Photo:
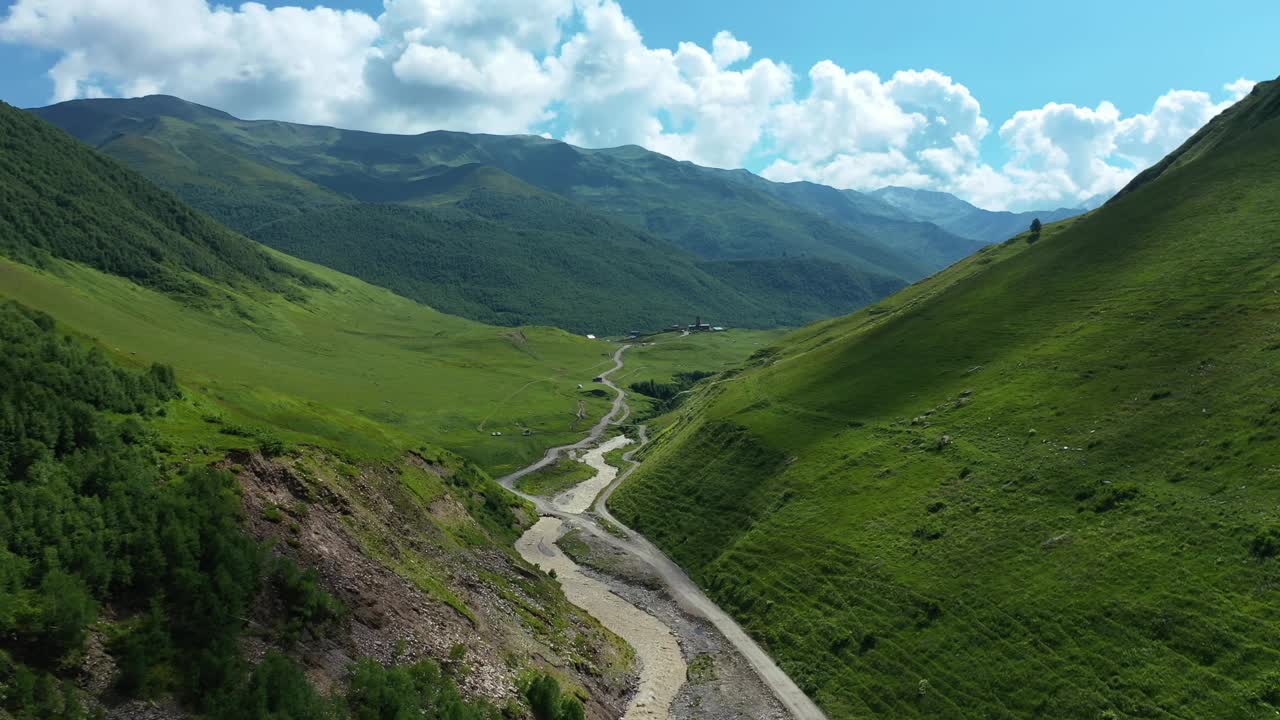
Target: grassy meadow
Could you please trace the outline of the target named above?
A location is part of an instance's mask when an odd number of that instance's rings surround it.
[[[557,462],[517,480],[515,488],[532,495],[552,497],[589,479],[595,475],[595,470],[585,463],[562,456]]]
[[[625,355],[626,366],[610,379],[625,389],[635,383],[649,381],[669,383],[678,372],[719,372],[740,366],[750,355],[785,335],[784,330],[753,330],[731,329],[723,332],[690,334],[684,337],[678,333],[663,333],[637,341],[629,341],[632,345]],[[650,399],[637,393],[628,392],[628,399],[634,411],[644,413],[650,405]]]
[[[239,298],[233,309],[217,314],[82,266],[60,263],[52,273],[0,259],[0,294],[54,315],[66,328],[90,337],[131,364],[167,363],[177,367],[181,384],[197,392],[184,402],[188,409],[164,420],[196,449],[214,452],[245,443],[222,430],[227,423],[268,430],[289,442],[317,443],[354,456],[383,457],[427,442],[451,448],[496,474],[536,457],[548,446],[577,439],[589,424],[575,420],[579,399],[595,418],[607,410],[608,400],[579,392],[576,387],[607,366],[611,345],[549,328],[495,328],[449,316],[326,269],[279,256],[283,261],[298,264],[337,289],[310,291],[301,304],[280,298]]]

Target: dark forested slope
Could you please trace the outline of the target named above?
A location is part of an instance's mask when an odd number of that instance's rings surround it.
[[[270,246],[356,276],[450,313],[501,325],[555,325],[579,332],[624,333],[631,329],[651,330],[702,316],[726,326],[798,325],[869,303],[904,284],[896,278],[859,271],[834,261],[783,259],[703,264],[691,255],[655,237],[585,211],[556,196],[529,188],[523,192],[515,178],[487,166],[467,166],[468,175],[483,175],[482,180],[450,182],[420,205],[370,204],[343,205],[284,218],[258,229],[254,235]],[[815,270],[798,284],[790,267],[803,264]]]
[[[50,257],[73,260],[160,290],[188,295],[208,295],[210,286],[198,278],[246,289],[287,290],[292,284],[314,282],[312,278],[270,257],[255,243],[221,226],[112,159],[92,151],[62,131],[24,112],[0,103],[0,252],[35,265]]]

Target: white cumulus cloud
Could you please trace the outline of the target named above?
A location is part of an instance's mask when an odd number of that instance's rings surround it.
[[[1212,118],[1248,93],[1254,83],[1242,80],[1225,85],[1226,97],[1218,102],[1202,91],[1172,90],[1157,98],[1149,112],[1126,116],[1113,104],[1105,101],[1094,108],[1052,103],[1038,109],[1018,112],[1000,128],[1000,138],[1013,150],[1013,158],[1000,170],[1012,183],[1003,193],[1005,203],[1021,207],[1050,204],[1072,205],[1095,195],[1115,192],[1137,173],[1169,153]],[[961,190],[990,205],[1002,202],[976,181]]]
[[[249,2],[233,7],[201,0],[14,0],[0,23],[0,41],[52,50],[61,56],[49,70],[53,99],[169,93],[252,118],[270,118],[398,133],[445,129],[503,133],[554,133],[587,147],[636,143],[671,156],[721,168],[761,162],[769,179],[817,181],[844,188],[871,189],[890,184],[945,190],[992,209],[1069,205],[1118,188],[1143,167],[1160,158],[1254,85],[1243,78],[1227,85],[1218,96],[1198,90],[1172,90],[1156,99],[1148,112],[1128,115],[1110,102],[1088,107],[1056,102],[1016,113],[994,131],[977,98],[958,80],[932,69],[898,71],[888,78],[822,60],[800,77],[782,60],[753,57],[752,45],[725,29],[708,40],[663,48],[650,46],[617,0],[385,0],[381,15],[316,7],[275,7]],[[998,167],[983,161],[983,148],[999,143],[1009,159]]]
[[[377,22],[363,13],[289,7],[269,9],[259,3],[246,3],[236,10],[207,4],[204,0],[18,0],[0,25],[0,39],[63,52],[63,58],[49,71],[54,83],[54,101],[101,94],[135,95],[151,93],[177,94],[252,115],[325,122],[348,117],[347,106],[364,99],[363,64],[378,36]]]
[[[891,184],[920,187],[939,184],[977,162],[981,140],[989,133],[989,122],[982,116],[980,105],[965,86],[936,71],[900,71],[886,81],[869,71],[849,72],[828,60],[814,65],[809,74],[811,82],[808,95],[776,107],[770,131],[778,157],[764,172],[764,176],[779,180],[807,179],[844,188],[871,189]]]

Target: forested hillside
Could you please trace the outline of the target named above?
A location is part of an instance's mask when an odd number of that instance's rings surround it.
[[[202,278],[246,290],[255,288],[282,293],[299,284],[317,284],[316,279],[267,255],[256,244],[210,220],[115,161],[94,152],[56,128],[16,108],[0,103],[0,234],[0,250],[13,259],[44,266],[51,257],[79,262],[166,292],[195,297],[208,296],[213,290]]]
[[[584,333],[624,333],[632,329],[650,330],[702,316],[732,326],[799,325],[866,304],[903,285],[893,277],[863,273],[831,261],[812,260],[806,264],[817,270],[796,283],[795,260],[762,260],[739,263],[705,263],[659,239],[580,210],[568,202],[533,189],[531,193],[493,190],[499,170],[470,166],[487,177],[462,189],[450,183],[429,207],[377,204],[344,205],[281,219],[257,230],[254,236],[270,246],[353,275],[449,313],[503,325],[556,325]]]
[[[1093,213],[1014,237],[850,317],[813,325],[756,354],[749,368],[700,385],[611,503],[620,518],[656,541],[777,657],[786,671],[835,718],[1254,718],[1274,715],[1280,707],[1280,623],[1274,595],[1280,569],[1280,201],[1280,82],[1263,83],[1120,197]]]
[[[767,181],[683,163],[637,147],[589,150],[537,137],[434,132],[416,136],[383,135],[267,121],[246,121],[174,98],[157,97],[72,101],[34,111],[251,237],[304,258],[321,262],[445,309],[487,322],[551,324],[587,333],[663,326],[692,313],[736,326],[767,327],[798,324],[849,311],[943,267],[981,246],[926,223],[867,214],[835,190],[843,206],[834,213]],[[444,233],[424,215],[384,209],[389,204],[452,208],[478,217],[454,214]],[[818,261],[822,269],[811,283],[776,285],[798,258]],[[533,246],[541,250],[524,283],[511,283],[511,263]],[[379,226],[395,225],[393,232],[348,232],[352,223],[377,216]],[[751,260],[711,276],[698,263]],[[448,280],[462,266],[476,289]],[[463,241],[476,245],[468,256],[458,254]],[[345,230],[329,231],[331,219]]]
[[[304,638],[328,638],[348,623],[349,607],[320,588],[318,575],[259,544],[242,528],[241,489],[231,472],[192,467],[175,476],[164,470],[171,441],[158,435],[147,418],[166,414],[168,401],[181,396],[171,367],[155,365],[143,372],[120,369],[94,349],[60,333],[51,317],[6,301],[0,309],[0,472],[6,480],[0,493],[0,671],[0,710],[19,720],[96,717],[102,704],[176,697],[184,707],[213,719],[295,720],[420,716],[475,720],[500,717],[495,705],[464,701],[453,679],[429,659],[389,668],[367,658],[354,663],[344,690],[326,695],[311,685],[298,661],[288,653]],[[530,701],[552,720],[582,719],[582,706],[543,678],[530,686]],[[79,673],[92,671],[86,656],[105,653],[115,671],[95,679],[111,685],[89,693]],[[254,639],[272,650],[256,662],[242,651],[252,616]],[[262,625],[262,606],[275,607],[270,625]]]

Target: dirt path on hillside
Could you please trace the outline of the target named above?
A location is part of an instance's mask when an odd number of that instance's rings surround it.
[[[594,487],[604,486],[594,502],[594,513],[623,530],[625,538],[608,533],[587,511],[593,505],[582,485],[550,501],[515,490],[514,481],[555,462],[564,453],[593,446],[609,426],[622,423],[630,413],[624,393],[609,377],[624,366],[623,353],[631,346],[625,345],[614,354],[614,367],[600,375],[601,382],[617,393],[610,411],[594,426],[587,437],[575,444],[549,449],[541,460],[499,480],[505,487],[534,504],[544,517],[519,540],[517,546],[527,561],[565,573],[564,590],[571,601],[594,616],[636,648],[641,660],[641,693],[636,696],[625,718],[671,718],[670,702],[685,683],[683,655],[679,663],[680,672],[673,674],[670,659],[646,660],[639,647],[624,632],[610,625],[611,619],[628,632],[644,626],[623,627],[633,621],[631,612],[646,614],[611,591],[607,584],[591,579],[553,543],[571,528],[591,535],[594,543],[608,546],[649,566],[681,611],[710,623],[740,655],[795,720],[827,720],[823,713],[739,625],[704,594],[688,576],[658,548],[614,518],[605,504],[615,488],[639,466],[628,452],[625,457],[631,466],[622,474],[609,480],[587,480]],[[631,609],[623,609],[609,601],[607,610],[601,597],[607,596]],[[604,449],[591,464],[599,470],[603,463]],[[598,606],[606,618],[574,599]],[[671,638],[671,629],[649,616]],[[658,631],[651,627],[643,632],[656,639]],[[641,427],[641,448],[648,437]],[[646,715],[635,714],[644,702]]]
[[[541,459],[500,479],[499,482],[515,493],[533,502],[542,510],[545,503],[539,498],[526,495],[514,488],[515,481],[552,464],[562,455],[572,450],[584,449],[595,444],[610,425],[620,424],[630,415],[630,408],[626,405],[624,393],[609,380],[609,376],[624,366],[622,355],[631,345],[623,345],[613,356],[614,366],[599,376],[603,384],[615,391],[615,397],[609,412],[600,419],[584,439],[570,445],[549,448]]]

